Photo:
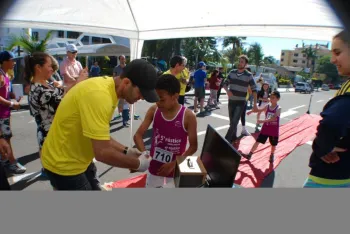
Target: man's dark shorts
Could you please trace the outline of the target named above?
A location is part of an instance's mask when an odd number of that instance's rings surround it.
[[[91,163],[87,169],[84,173],[72,176],[65,176],[59,175],[50,171],[46,169],[44,169],[51,183],[52,187],[56,190],[101,190],[100,183],[97,177],[97,169],[94,163]]]
[[[198,97],[196,98],[201,99],[205,97],[205,88],[203,87],[197,87],[199,88],[195,88],[195,97]]]

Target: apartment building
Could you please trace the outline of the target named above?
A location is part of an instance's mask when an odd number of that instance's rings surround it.
[[[306,55],[302,52],[305,48],[309,47],[309,45],[305,45],[303,49],[303,47],[297,47],[293,50],[282,50],[281,53],[280,65],[282,66],[297,67],[305,68],[308,66],[307,63],[307,59]],[[315,49],[317,58],[315,59],[316,63],[318,59],[319,58],[326,55],[330,55],[331,51],[328,49],[328,45],[312,45],[313,49]]]

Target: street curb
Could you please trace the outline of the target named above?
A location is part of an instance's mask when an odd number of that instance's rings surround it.
[[[189,93],[191,94],[185,94],[185,97],[192,97],[196,95],[193,93]],[[289,92],[285,91],[278,91],[281,93],[294,93],[294,89],[293,91],[287,91]],[[226,95],[226,92],[221,92],[220,95]],[[209,91],[208,94],[206,91],[205,96],[209,96],[210,95]]]
[[[19,110],[29,110],[29,105],[27,104],[21,104],[21,109]],[[185,94],[185,97],[193,97],[195,96],[194,92],[192,93]],[[294,89],[293,91],[280,91],[280,93],[294,93]],[[206,92],[205,95],[206,96],[210,96],[210,92]],[[221,92],[220,95],[226,95],[226,92]],[[193,89],[190,91],[191,92]],[[208,91],[210,90],[205,90]]]

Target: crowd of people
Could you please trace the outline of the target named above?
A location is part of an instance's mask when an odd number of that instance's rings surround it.
[[[59,65],[53,56],[43,52],[36,52],[25,57],[25,78],[30,85],[28,99],[31,113],[37,125],[37,139],[43,176],[48,178],[54,190],[101,190],[101,186],[96,174],[97,169],[93,159],[112,166],[147,173],[146,187],[163,187],[173,178],[176,158],[193,155],[198,148],[196,113],[203,114],[208,107],[219,108],[219,99],[222,87],[226,92],[228,99],[228,111],[230,123],[225,139],[237,149],[239,144],[237,133],[238,124],[240,119],[243,127],[242,135],[250,135],[245,126],[245,114],[257,113],[257,131],[263,125],[256,141],[249,153],[241,155],[250,160],[259,144],[263,144],[269,139],[271,146],[270,163],[274,162],[274,152],[278,142],[281,107],[277,104],[281,96],[277,90],[270,93],[268,84],[261,79],[255,80],[248,67],[249,59],[246,55],[239,56],[238,67],[224,76],[222,69],[214,70],[207,80],[206,63],[199,62],[192,81],[185,57],[177,55],[170,59],[170,69],[159,76],[153,65],[142,59],[136,59],[127,64],[124,56],[119,57],[120,64],[113,70],[113,76],[100,76],[98,64],[89,70],[83,67],[76,59],[78,51],[75,45],[68,45],[66,59]],[[350,137],[350,53],[350,43],[349,34],[344,31],[334,37],[332,45],[332,62],[336,65],[340,74],[348,79],[330,102],[326,104],[321,114],[322,118],[312,147],[313,151],[310,160],[311,173],[304,187],[350,187],[349,153]],[[11,140],[12,135],[10,121],[11,108],[20,109],[19,101],[11,101],[15,96],[11,93],[7,71],[14,67],[14,56],[11,52],[5,51],[0,54],[1,71],[0,78],[0,152],[2,160],[0,166],[0,189],[10,189],[5,172],[5,167],[14,173],[23,173],[27,170],[15,160],[12,149]],[[136,148],[127,147],[110,136],[110,121],[122,116],[124,127],[128,126],[130,106],[141,99],[152,103],[134,137]],[[185,93],[193,81],[195,97],[193,111],[185,106]],[[152,124],[153,128],[152,144],[150,150],[146,149],[143,139],[145,133]],[[207,106],[204,106],[206,85],[211,91]],[[248,100],[251,104],[251,110],[246,113]],[[259,119],[261,112],[265,114],[264,120]],[[94,74],[89,80],[89,72]],[[114,117],[115,109],[119,114]]]

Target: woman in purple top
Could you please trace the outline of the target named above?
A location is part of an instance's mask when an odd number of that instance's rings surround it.
[[[281,110],[280,106],[277,104],[280,98],[280,93],[277,91],[273,91],[270,96],[270,104],[259,110],[259,112],[265,111],[265,120],[258,120],[258,122],[263,124],[261,131],[258,137],[249,154],[244,155],[249,161],[250,159],[260,143],[265,144],[265,143],[269,137],[270,145],[271,143],[271,148],[270,163],[274,162],[274,155],[275,149],[278,143],[279,131],[280,116]],[[252,111],[246,113],[249,115]]]

